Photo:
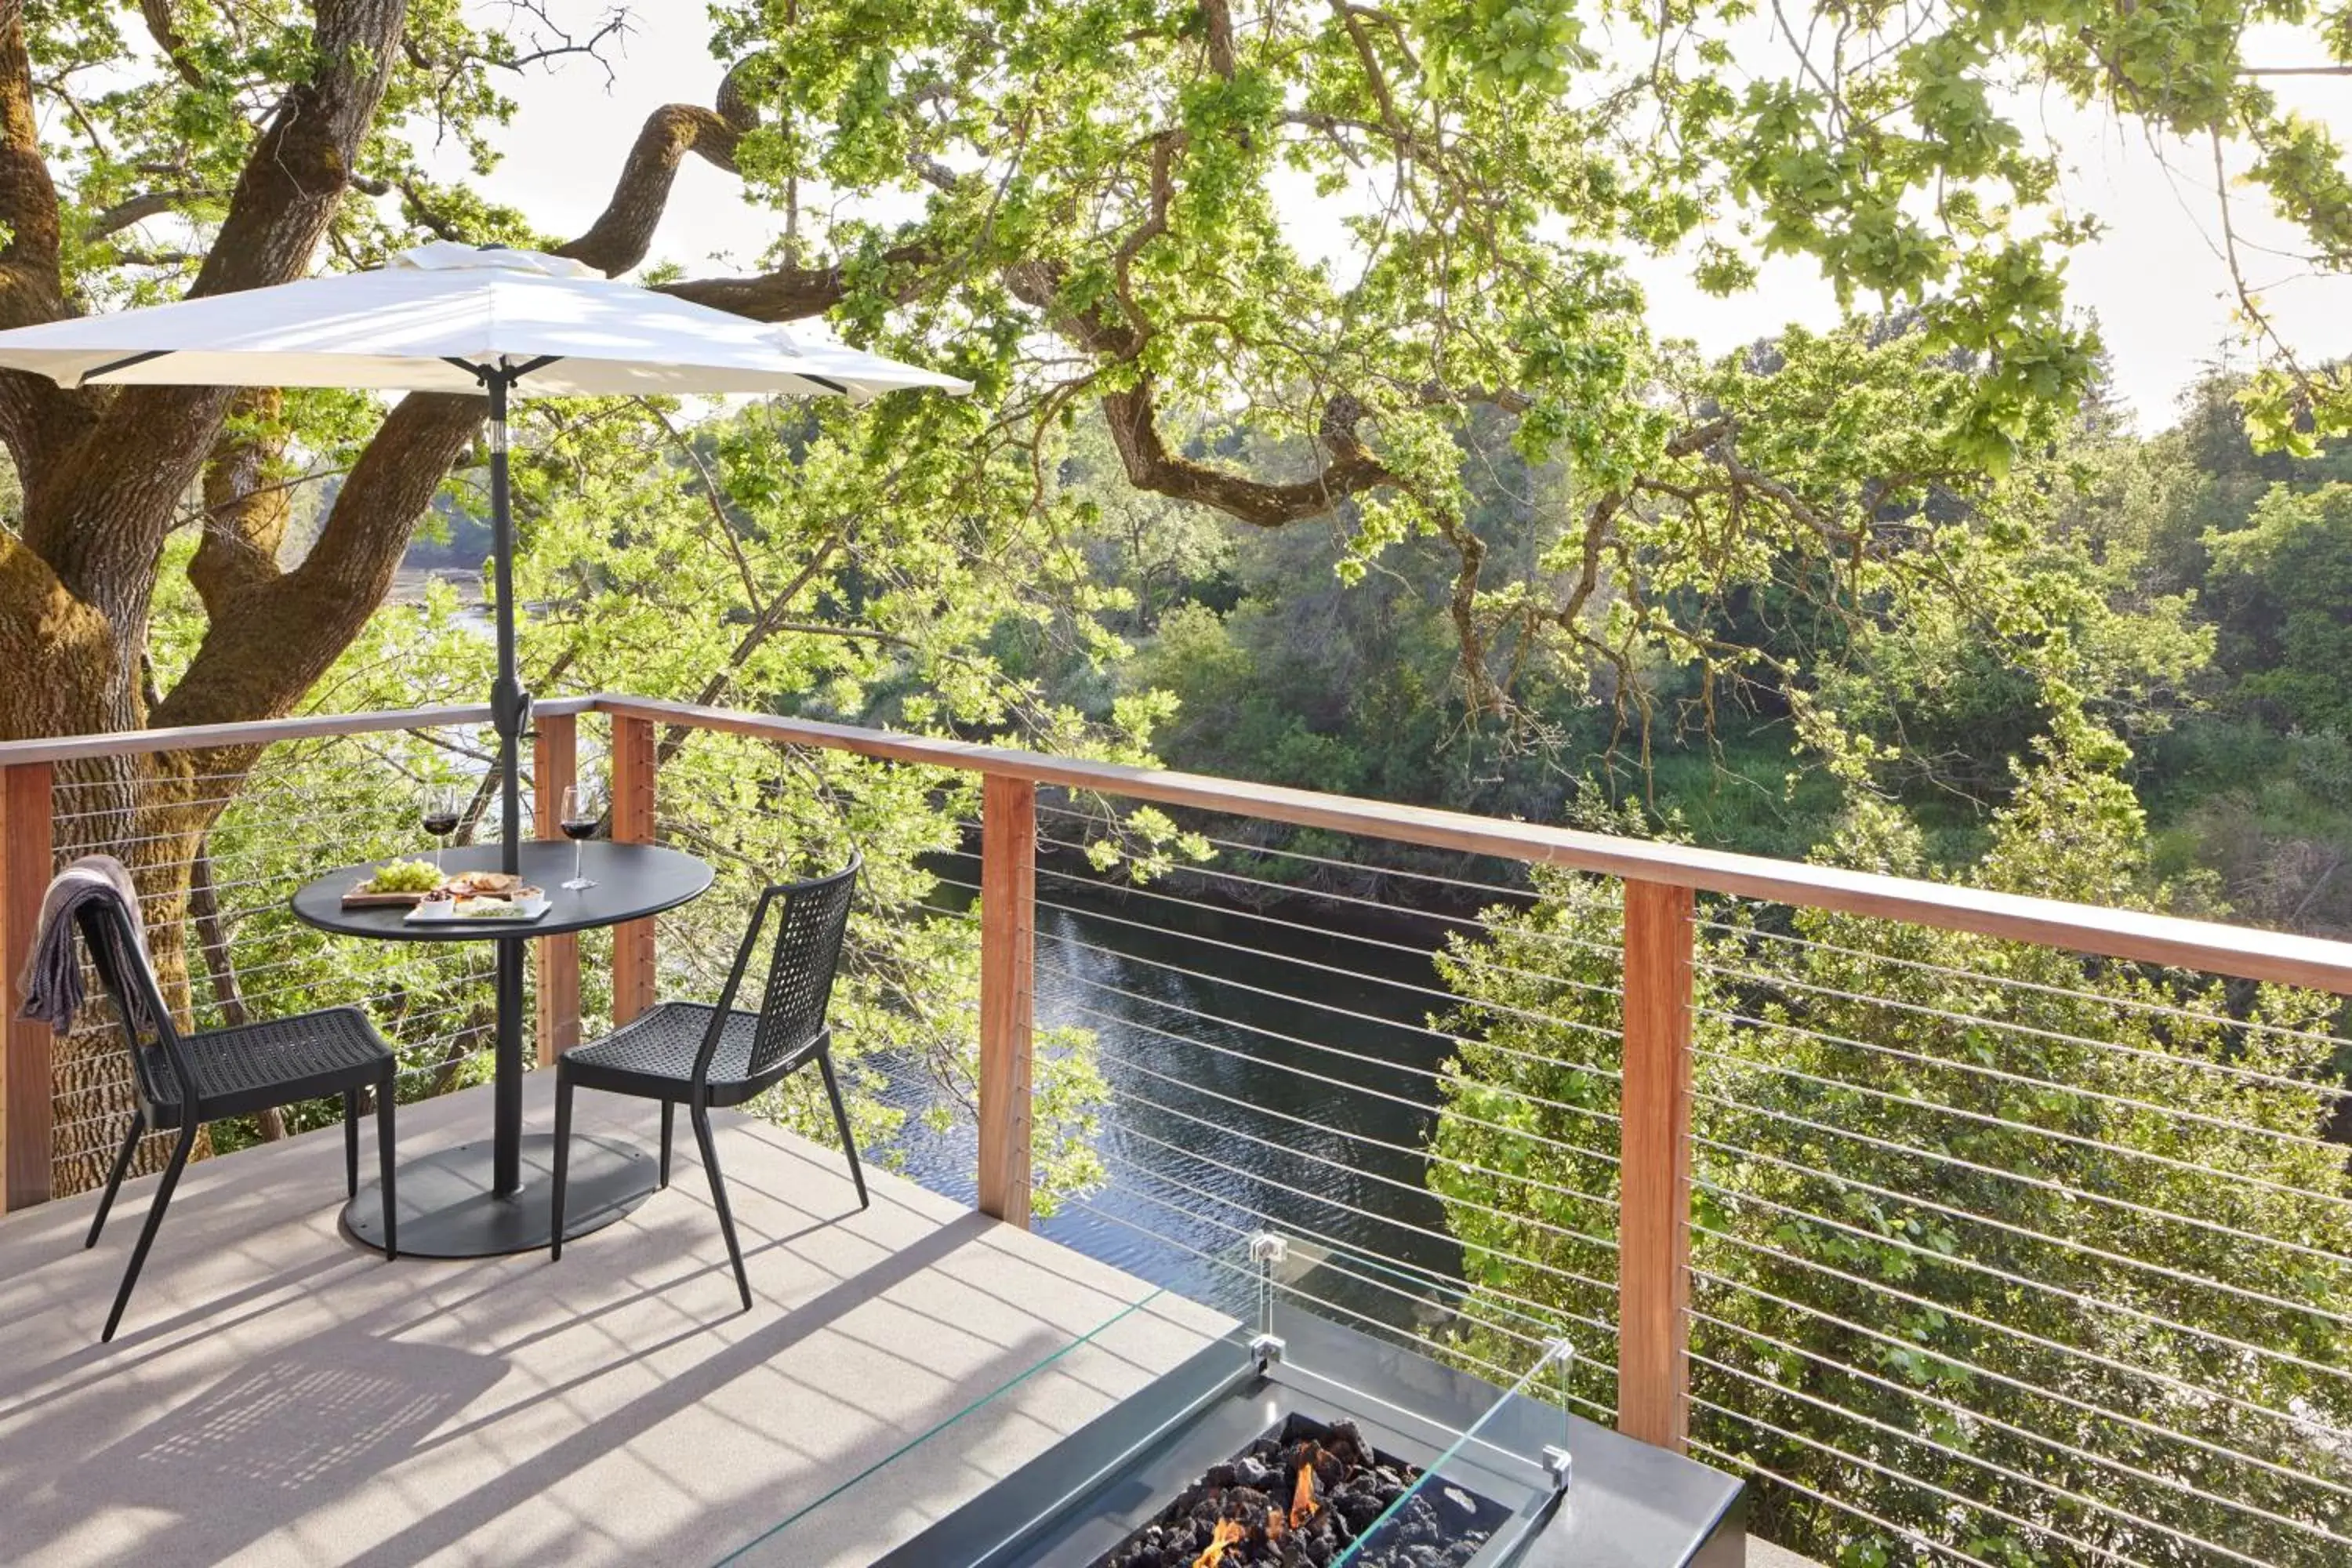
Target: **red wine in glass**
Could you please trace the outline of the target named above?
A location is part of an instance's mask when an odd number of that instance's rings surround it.
[[[444,869],[441,842],[457,830],[461,819],[456,791],[448,786],[426,786],[420,802],[420,826],[436,839],[435,863],[436,869]]]
[[[595,834],[603,819],[603,802],[596,785],[572,785],[565,790],[559,818],[562,832],[575,843],[575,861],[574,877],[560,885],[567,890],[581,890],[596,885],[593,879],[585,878],[582,867],[582,844]]]

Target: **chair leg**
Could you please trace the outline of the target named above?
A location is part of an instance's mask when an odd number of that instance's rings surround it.
[[[561,1259],[564,1232],[564,1215],[573,1088],[559,1063],[557,1075],[553,1176],[551,1201],[551,1261]]]
[[[752,1302],[745,1267],[737,1237],[707,1109],[697,1104],[689,1107],[689,1117],[710,1186],[744,1310],[751,1310]]]
[[[395,1069],[388,1063],[376,1089],[376,1132],[379,1147],[380,1179],[384,1238],[383,1250],[387,1261],[397,1258],[396,1229],[395,1153],[394,1107],[396,1081]]]
[[[666,1189],[670,1181],[675,1102],[665,1099],[661,1103],[660,1137],[659,1186]]]
[[[101,1342],[112,1340],[194,1143],[199,1125],[191,1107],[183,1106],[184,1122],[174,1150],[164,1170],[101,1336]]]
[[[817,1061],[843,1147],[846,1154],[861,1210],[870,1206],[870,1200],[863,1175],[861,1164],[828,1048],[819,1048]]]
[[[359,1157],[359,1122],[360,1119],[359,1092],[355,1088],[345,1091],[341,1097],[345,1136],[347,1198],[356,1197]]]
[[[110,1175],[85,1242],[85,1249],[95,1246],[143,1131],[143,1118],[134,1110],[128,1133],[113,1163]]]

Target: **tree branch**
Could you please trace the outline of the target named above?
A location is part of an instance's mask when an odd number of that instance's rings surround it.
[[[349,183],[357,149],[375,118],[404,31],[405,6],[401,0],[319,0],[312,48],[320,68],[315,78],[290,85],[240,173],[226,217],[190,292],[202,297],[289,281],[307,275],[320,239]]]
[[[849,270],[842,263],[807,268],[790,267],[751,277],[691,279],[658,286],[657,291],[757,321],[777,322],[808,319],[825,313],[847,296],[850,287]],[[881,261],[904,276],[894,295],[901,300],[913,298],[925,285],[924,272],[942,259],[936,247],[927,240],[915,240],[885,250]]]
[[[419,518],[450,468],[469,447],[486,413],[483,399],[461,395],[414,394],[391,411],[342,486],[318,540],[296,569],[265,577],[257,574],[234,587],[218,584],[207,634],[188,670],[150,719],[155,725],[182,725],[257,718],[290,712],[382,603]]]
[[[238,597],[274,582],[280,574],[278,558],[291,510],[289,489],[266,481],[263,476],[280,453],[279,444],[232,427],[216,444],[203,477],[202,535],[187,572],[212,620],[230,615]],[[235,413],[253,426],[268,428],[281,406],[282,395],[269,388],[239,393]]]
[[[141,0],[140,7],[147,30],[182,80],[188,86],[202,89],[207,81],[189,54],[184,37],[179,33],[173,17],[169,0]]]
[[[55,460],[26,468],[26,537],[68,589],[109,618],[121,658],[132,658],[144,642],[159,548],[180,496],[202,471],[230,395],[223,387],[125,387],[107,396],[99,420]],[[375,118],[405,18],[404,0],[319,0],[313,31],[317,74],[289,85],[241,172],[226,216],[190,292],[204,296],[285,282],[305,275],[346,187],[356,149]]]
[[[123,201],[93,216],[82,228],[81,238],[86,243],[94,243],[149,218],[171,212],[185,204],[213,196],[217,193],[191,189],[173,189],[144,193]]]
[[[742,135],[757,122],[736,80],[740,63],[721,80],[715,110],[685,104],[666,104],[649,115],[629,153],[605,208],[586,232],[556,253],[585,262],[613,277],[630,270],[644,261],[681,164],[690,153],[730,173],[737,172],[735,157]]]

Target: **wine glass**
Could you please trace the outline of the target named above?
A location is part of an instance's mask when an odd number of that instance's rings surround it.
[[[436,839],[435,864],[436,871],[446,872],[443,858],[446,837],[454,833],[460,822],[460,809],[457,791],[445,783],[425,785],[420,795],[419,815],[422,829]]]
[[[583,843],[595,834],[603,819],[604,805],[602,788],[593,783],[569,785],[564,792],[559,820],[562,832],[575,844],[574,877],[560,885],[566,890],[578,890],[594,887],[596,883],[583,875],[582,865]]]

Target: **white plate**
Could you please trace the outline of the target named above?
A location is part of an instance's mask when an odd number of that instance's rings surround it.
[[[529,899],[513,901],[517,914],[498,916],[458,913],[459,905],[467,900],[445,900],[420,904],[404,916],[404,923],[481,925],[528,924],[545,914],[550,902],[543,893]]]

